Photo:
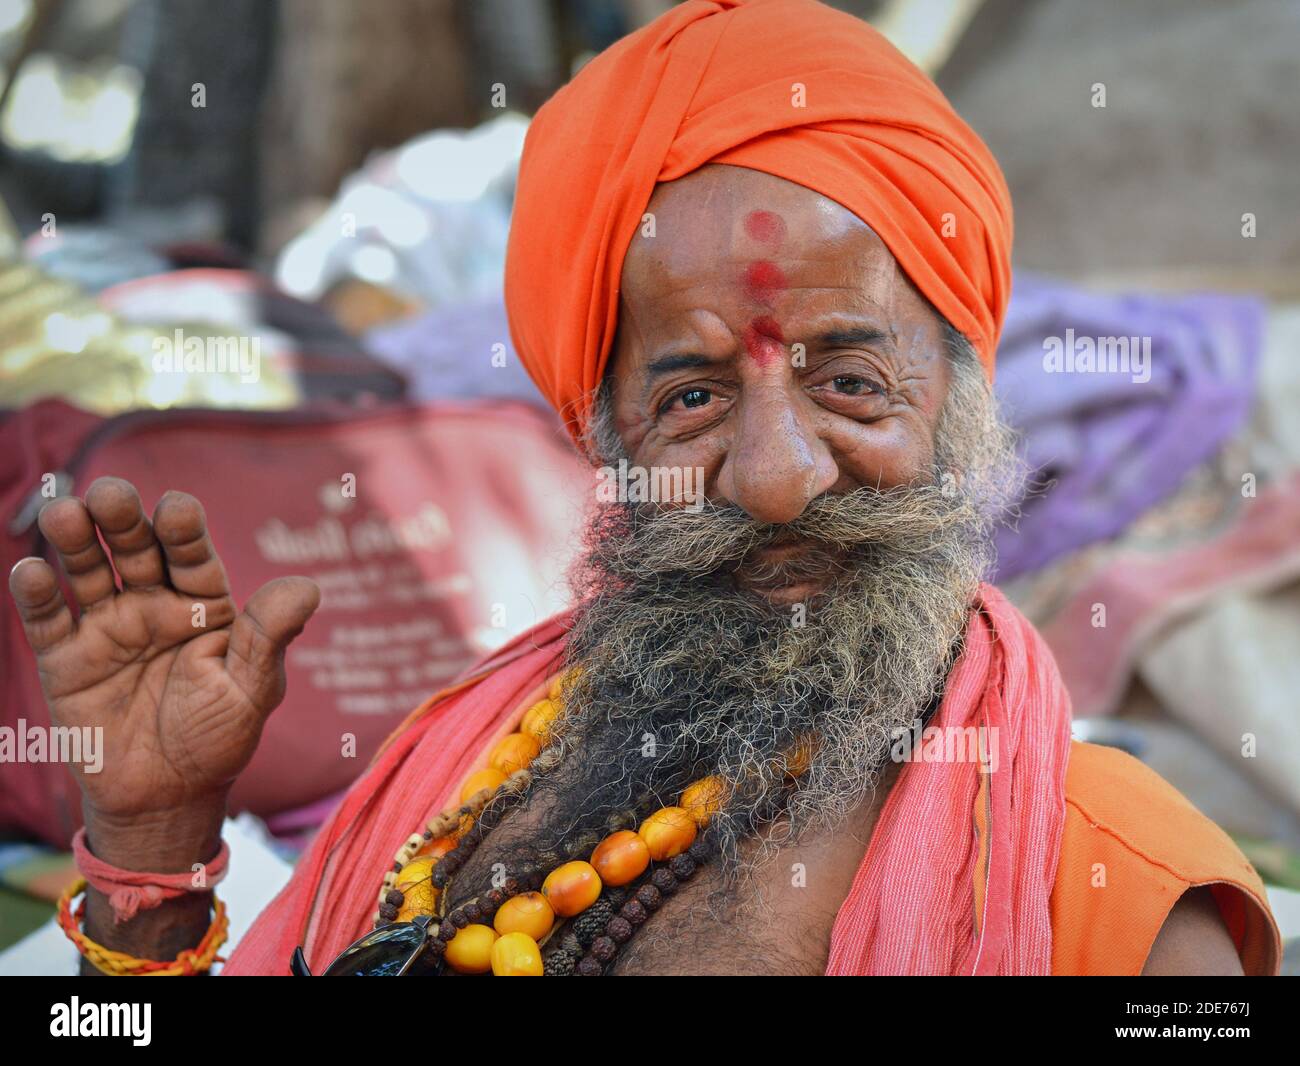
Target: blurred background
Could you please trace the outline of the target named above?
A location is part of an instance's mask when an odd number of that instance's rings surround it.
[[[517,362],[505,323],[501,276],[518,158],[531,113],[595,53],[672,5],[659,0],[0,0],[0,537],[6,564],[47,551],[33,522],[41,504],[109,472],[134,480],[149,506],[169,487],[203,498],[238,597],[280,573],[310,573],[326,592],[320,615],[289,655],[289,694],[235,795],[268,894],[344,788],[407,711],[477,658],[561,607],[590,477]],[[1048,637],[1074,699],[1077,736],[1122,747],[1151,764],[1237,840],[1269,884],[1294,972],[1300,923],[1300,135],[1300,6],[1292,0],[864,0],[834,4],[872,22],[933,76],[1004,166],[1016,209],[1015,289],[998,358],[997,392],[1034,472],[1016,520],[999,538],[998,582]],[[75,784],[59,764],[3,764],[0,779],[0,949],[25,939],[0,967],[27,973],[71,867],[64,849],[80,821]],[[32,662],[7,599],[0,613],[0,726],[48,724]],[[1045,341],[1066,336],[1127,339],[1149,354],[1149,375],[1045,372]],[[354,736],[356,752],[340,759],[338,736]]]

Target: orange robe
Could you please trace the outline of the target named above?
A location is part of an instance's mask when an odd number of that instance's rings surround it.
[[[1150,768],[1117,749],[1076,742],[1071,747],[1066,782],[1066,821],[1051,902],[1054,975],[1139,975],[1165,918],[1181,895],[1191,888],[1209,885],[1248,975],[1276,974],[1280,963],[1281,943],[1259,876],[1227,834]]]

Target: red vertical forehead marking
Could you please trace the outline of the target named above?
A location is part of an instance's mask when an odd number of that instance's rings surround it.
[[[777,295],[789,286],[783,271],[776,264],[766,260],[759,260],[749,264],[744,273],[744,286],[747,294],[752,300],[769,307]]]
[[[749,355],[757,364],[767,366],[783,357],[785,339],[780,325],[768,314],[754,319],[742,332],[742,340]],[[770,260],[756,260],[748,265],[744,274],[743,283],[746,294],[753,301],[767,307],[772,306],[777,296],[788,287],[788,282],[782,270]],[[785,223],[779,215],[764,209],[748,212],[744,220],[745,231],[753,240],[777,248],[785,237]]]
[[[743,330],[742,339],[747,351],[751,358],[761,365],[766,365],[782,357],[785,340],[780,326],[771,316],[762,316],[755,319]]]
[[[784,345],[785,340],[781,326],[770,316],[760,316],[752,321],[750,328],[760,335],[771,339]]]
[[[784,238],[786,228],[783,219],[778,215],[772,212],[764,210],[756,210],[748,213],[745,218],[744,223],[746,231],[752,239],[765,243],[776,245],[781,243]]]

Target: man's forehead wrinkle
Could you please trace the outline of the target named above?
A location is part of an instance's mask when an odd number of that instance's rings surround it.
[[[923,322],[918,325],[912,284],[878,234],[857,216],[839,204],[808,189],[750,171],[738,181],[722,181],[701,171],[659,188],[651,201],[657,235],[637,241],[626,265],[631,267],[620,303],[625,315],[638,310],[637,337],[642,341],[641,363],[661,356],[697,352],[716,357],[735,344],[758,313],[769,314],[788,342],[817,343],[837,315],[855,319],[851,328],[876,330],[888,336],[877,345],[922,356],[936,348]]]
[[[635,299],[629,298],[626,286],[620,295],[617,332],[616,337],[616,348],[621,349],[630,346],[634,349],[643,351],[649,342],[649,335],[642,327],[638,314]]]
[[[864,280],[864,289],[884,295],[885,301],[884,310],[888,321],[892,324],[897,321],[897,299],[898,279],[896,269],[896,262],[891,255],[877,256],[867,268],[868,277]]]
[[[701,243],[716,248],[716,240],[725,236],[730,245],[732,230],[732,219],[743,214],[734,194],[717,182],[680,179],[681,183],[676,182],[660,187],[647,209],[655,218],[656,241],[666,240],[669,245],[690,246]],[[699,238],[706,233],[711,240],[702,242]]]
[[[702,250],[688,263],[670,263],[657,256],[652,260],[645,281],[654,281],[657,298],[724,283],[730,286],[756,263],[774,263],[786,278],[785,291],[829,291],[839,289],[855,295],[860,294],[882,308],[890,306],[896,298],[897,271],[892,261],[877,263],[865,269],[865,276],[853,276],[854,269],[863,269],[861,258],[851,255],[851,249],[821,248],[799,253],[782,251],[767,255],[720,255],[718,249]],[[875,298],[886,291],[890,297],[888,302]],[[820,275],[813,277],[799,277],[807,274]]]
[[[659,315],[651,316],[653,332],[639,333],[642,342],[638,364],[643,375],[648,364],[663,357],[695,354],[724,359],[734,340],[733,329],[715,312],[706,308],[698,308],[669,320]]]
[[[839,328],[850,329],[871,328],[888,333],[893,340],[897,341],[897,322],[892,313],[892,301],[878,299],[876,295],[864,291],[856,285],[834,286],[840,295],[832,306],[792,308],[789,315],[792,329],[802,334],[821,335]],[[833,287],[816,285],[810,291],[831,292]]]
[[[925,322],[916,322],[908,327],[904,335],[905,342],[902,346],[917,363],[931,363],[937,355],[941,352],[940,348],[930,343],[929,331]]]
[[[791,340],[804,339],[805,343],[836,330],[875,330],[886,334],[892,344],[899,344],[898,321],[891,313],[892,301],[884,302],[852,285],[834,286],[808,284],[790,286],[783,293],[775,313]],[[740,301],[737,308],[717,307],[710,281],[690,281],[653,294],[651,298],[656,304],[678,296],[699,292],[699,298],[676,311],[665,314],[661,307],[640,308],[641,317],[649,332],[642,330],[637,322],[637,334],[647,346],[646,358],[694,345],[711,346],[727,343],[734,333],[749,322],[753,305],[748,299]],[[810,308],[802,298],[809,294],[814,296],[837,292],[836,306],[829,308]],[[640,301],[623,300],[622,315],[634,315]],[[734,326],[728,320],[727,313],[734,310],[737,316]]]
[[[762,195],[756,190],[728,190],[715,180],[672,189],[670,193],[651,198],[650,212],[655,215],[655,236],[634,243],[636,256],[648,255],[658,272],[706,271],[711,264],[724,259],[747,260],[758,258],[823,265],[838,259],[883,261],[893,260],[882,240],[867,224],[840,205],[802,187],[789,184],[797,198]],[[748,231],[755,215],[779,221],[779,227],[772,227],[778,240],[764,227],[757,238]]]
[[[765,173],[739,167],[707,166],[684,177],[658,186],[647,210],[656,215],[656,227],[660,234],[686,227],[695,234],[707,228],[714,237],[755,243],[755,238],[746,232],[746,222],[756,214],[779,219],[781,238],[810,237],[815,240],[838,237],[854,232],[866,232],[878,243],[880,238],[858,217],[838,203],[806,187]]]

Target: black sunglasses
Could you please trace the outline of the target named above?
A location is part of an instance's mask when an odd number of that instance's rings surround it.
[[[417,967],[420,973],[431,973],[441,961],[431,965],[420,965],[428,961],[427,948],[432,938],[429,929],[432,917],[420,916],[413,921],[391,924],[366,934],[344,949],[321,976],[409,976]],[[294,976],[312,976],[301,947],[296,947],[290,962],[290,973]]]

